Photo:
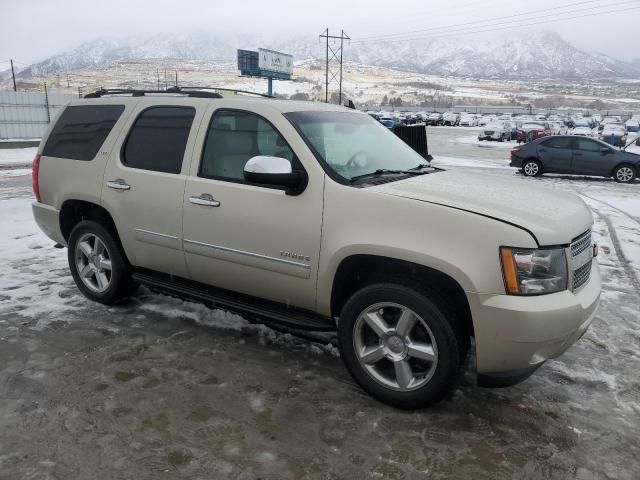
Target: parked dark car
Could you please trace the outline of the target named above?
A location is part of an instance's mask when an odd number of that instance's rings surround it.
[[[599,140],[577,136],[552,136],[534,140],[524,145],[511,149],[511,161],[510,166],[520,169],[525,176],[538,176],[544,173],[555,173],[612,177],[619,183],[631,183],[637,177],[640,170],[640,155],[628,152],[622,149],[617,149]]]

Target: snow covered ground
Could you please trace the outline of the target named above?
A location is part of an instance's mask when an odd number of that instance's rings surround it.
[[[0,170],[0,437],[0,467],[7,478],[263,478],[416,478],[640,479],[640,392],[637,379],[640,366],[640,182],[622,186],[610,180],[551,175],[533,179],[518,175],[508,164],[508,151],[458,143],[459,130],[429,137],[435,165],[499,176],[575,192],[593,209],[603,283],[601,309],[588,334],[560,358],[546,364],[522,385],[502,390],[478,389],[470,372],[450,399],[429,411],[402,412],[386,407],[362,393],[345,372],[329,337],[313,342],[255,325],[236,315],[142,290],[129,304],[108,308],[89,302],[79,294],[68,271],[66,250],[54,249],[32,220],[29,169]],[[33,148],[13,153],[16,163],[32,161]]]
[[[37,152],[37,147],[28,147],[30,148],[6,149],[0,149],[0,169],[23,167],[30,167]],[[6,175],[6,172],[0,172],[1,175]]]

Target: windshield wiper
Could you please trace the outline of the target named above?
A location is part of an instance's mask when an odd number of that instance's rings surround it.
[[[373,177],[388,174],[398,174],[407,173],[401,170],[383,169],[378,169],[373,172],[368,173],[352,177],[351,176],[350,182],[353,183],[361,179],[369,177]]]
[[[417,175],[423,175],[429,172],[423,170],[427,168],[433,168],[428,164],[420,164],[415,167],[405,170],[383,169],[378,169],[373,172],[353,177],[350,179],[350,183],[353,183],[364,178],[373,177],[388,174],[394,174]]]

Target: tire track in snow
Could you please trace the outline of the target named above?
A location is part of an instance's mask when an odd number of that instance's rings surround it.
[[[632,264],[626,257],[623,250],[612,221],[608,215],[598,210],[594,209],[597,215],[605,222],[618,260],[622,266],[636,292],[640,293],[640,281]],[[640,225],[640,221],[620,210],[612,206],[607,203],[584,194],[580,193],[580,195],[584,195],[592,200],[602,203],[618,211],[619,211],[635,221]]]

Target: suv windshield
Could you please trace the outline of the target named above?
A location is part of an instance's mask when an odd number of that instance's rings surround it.
[[[378,171],[399,171],[413,169],[425,163],[424,159],[394,134],[368,115],[354,112],[332,112],[304,111],[302,112],[290,112],[285,115],[325,164],[344,179],[349,180]]]

